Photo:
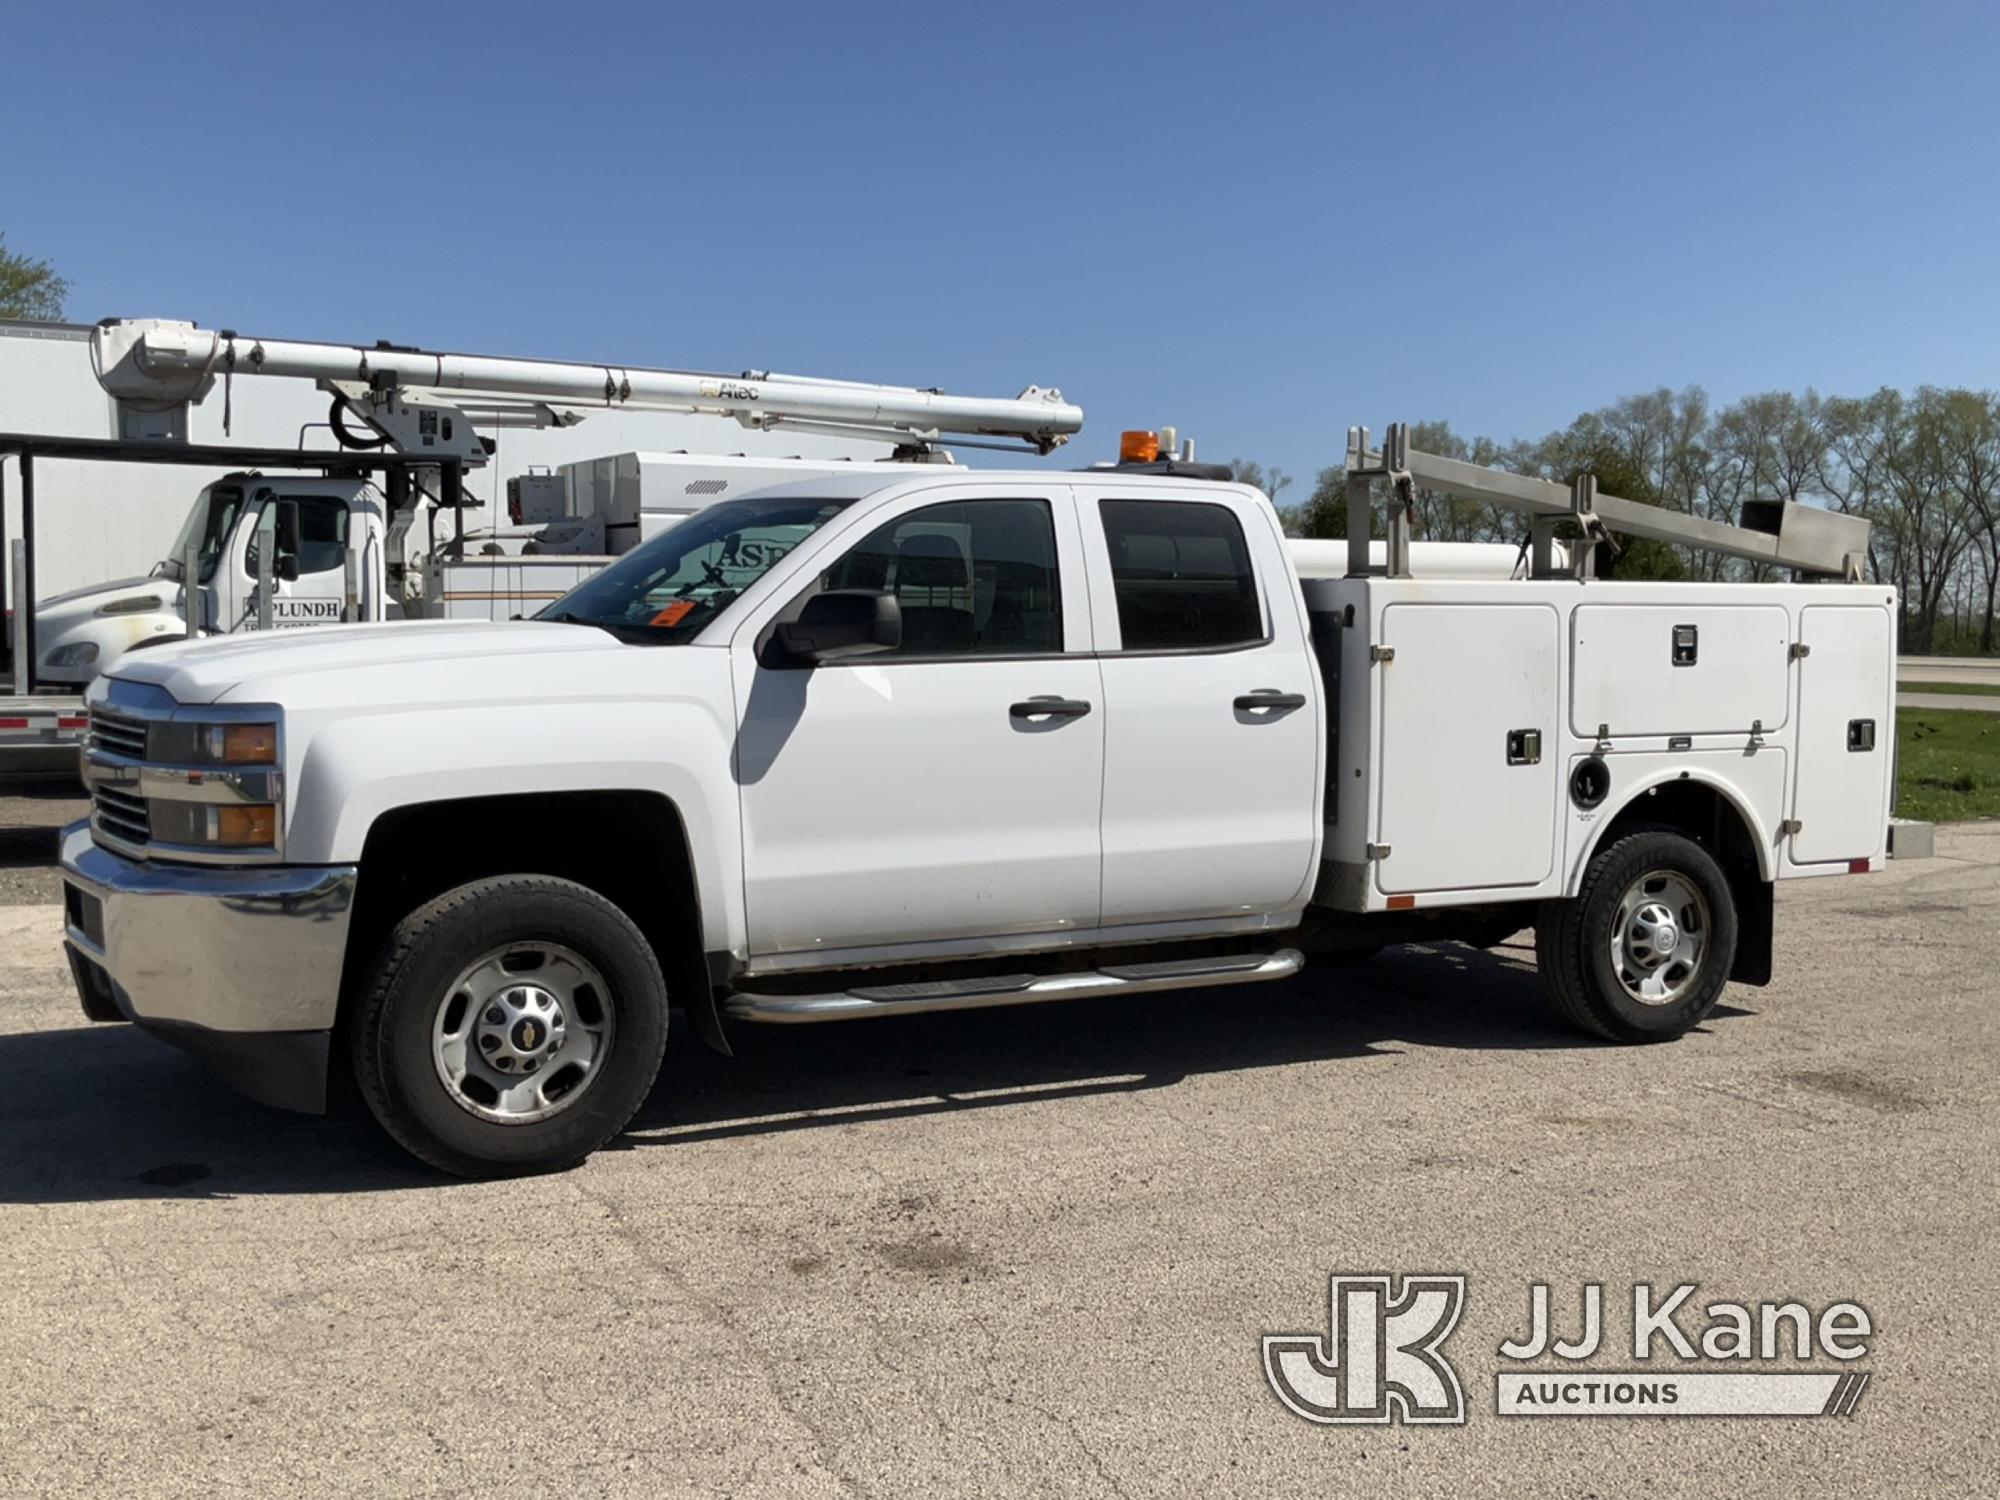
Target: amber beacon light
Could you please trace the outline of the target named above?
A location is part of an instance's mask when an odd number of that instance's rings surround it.
[[[1119,462],[1124,463],[1151,463],[1157,461],[1160,455],[1160,441],[1156,432],[1149,430],[1128,430],[1121,434]]]

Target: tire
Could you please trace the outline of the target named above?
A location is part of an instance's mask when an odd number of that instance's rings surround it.
[[[557,1171],[578,1164],[628,1125],[654,1085],[665,1049],[668,1000],[658,960],[633,921],[597,893],[569,881],[535,875],[508,875],[475,881],[448,892],[402,919],[378,955],[352,1033],[352,1066],[362,1096],[386,1132],[413,1155],[453,1176],[487,1178]]]
[[[1730,882],[1711,854],[1685,835],[1666,829],[1644,829],[1626,835],[1591,858],[1576,898],[1544,903],[1536,924],[1537,962],[1555,1007],[1573,1024],[1597,1036],[1628,1043],[1667,1041],[1679,1037],[1706,1018],[1719,999],[1733,964],[1738,925]],[[1669,931],[1675,942],[1669,950],[1660,935]]]

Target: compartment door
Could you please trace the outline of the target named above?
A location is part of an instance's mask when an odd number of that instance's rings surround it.
[[[1572,729],[1578,736],[1592,736],[1600,724],[1608,725],[1613,737],[1748,732],[1758,720],[1768,732],[1786,724],[1790,636],[1789,612],[1781,605],[1614,604],[1578,605],[1573,614]]]
[[[1800,613],[1800,637],[1810,651],[1800,665],[1800,717],[1797,733],[1797,777],[1792,815],[1802,826],[1790,841],[1793,863],[1825,863],[1877,857],[1884,853],[1894,735],[1892,629],[1887,610],[1869,606],[1807,605]]]
[[[1547,605],[1392,604],[1383,613],[1381,644],[1394,650],[1393,660],[1371,669],[1381,674],[1382,714],[1377,764],[1380,805],[1376,841],[1391,848],[1376,864],[1376,885],[1384,894],[1534,885],[1552,874],[1560,771],[1556,713],[1560,617]]]

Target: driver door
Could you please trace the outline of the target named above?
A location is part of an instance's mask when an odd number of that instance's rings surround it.
[[[732,649],[738,708],[737,773],[741,796],[749,947],[754,956],[967,950],[1005,939],[1094,928],[1098,922],[1104,718],[1097,661],[1090,654],[1081,544],[1067,486],[1040,486],[1035,492],[932,491],[895,504],[798,592],[879,588],[895,595],[903,617],[902,645],[892,650],[808,666],[759,643],[770,617],[740,632]]]
[[[225,617],[224,630],[253,629],[258,627],[259,543],[264,534],[259,528],[266,510],[285,500],[298,507],[300,539],[296,579],[273,578],[272,623],[274,630],[343,622],[347,613],[347,558],[350,535],[351,509],[347,499],[339,495],[281,492],[261,487],[255,494],[260,502],[248,508],[238,529],[242,539],[235,567],[237,608]]]

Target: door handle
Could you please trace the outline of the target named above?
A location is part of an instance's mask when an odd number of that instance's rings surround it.
[[[1291,710],[1303,707],[1307,701],[1303,693],[1285,692],[1274,689],[1260,689],[1234,698],[1234,707],[1237,711],[1248,712],[1263,710]]]
[[[1012,718],[1019,720],[1042,718],[1077,718],[1088,714],[1093,706],[1087,701],[1048,696],[1012,703],[1009,711]]]

